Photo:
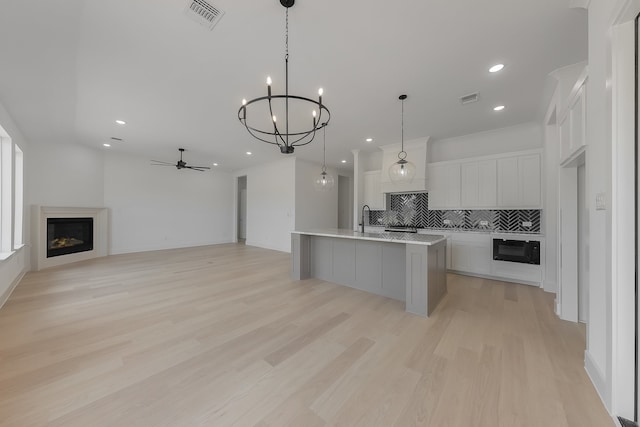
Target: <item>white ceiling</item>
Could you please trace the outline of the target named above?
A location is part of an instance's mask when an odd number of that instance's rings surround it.
[[[0,99],[29,140],[49,143],[76,142],[99,148],[113,136],[125,139],[124,143],[114,143],[111,150],[134,153],[161,160],[176,160],[178,147],[186,147],[185,160],[193,165],[218,161],[225,170],[232,170],[283,157],[276,147],[253,140],[236,118],[241,99],[266,95],[265,76],[272,76],[274,92],[283,92],[284,70],[284,9],[277,0],[216,0],[210,2],[226,13],[212,32],[184,16],[185,0],[0,0]],[[400,94],[405,93],[405,141],[428,135],[437,140],[536,120],[548,73],[560,67],[587,59],[586,11],[568,8],[568,0],[402,0],[395,2],[375,0],[299,0],[290,11],[290,93],[315,98],[318,87],[324,87],[324,101],[333,115],[327,131],[327,162],[336,167],[341,159],[351,160],[350,150],[400,142]],[[322,135],[310,145],[296,150],[297,156],[321,162]],[[481,102],[460,106],[459,97],[479,90]],[[492,75],[486,70],[498,61],[506,64],[504,71]],[[501,114],[491,110],[497,104],[507,105]],[[126,127],[115,124],[116,118],[128,121]],[[375,139],[371,145],[363,141],[369,136]],[[249,158],[244,153],[249,150],[255,153]]]

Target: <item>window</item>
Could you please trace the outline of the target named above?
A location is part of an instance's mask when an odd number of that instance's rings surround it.
[[[12,147],[11,140],[3,129],[0,126],[0,253],[7,253],[12,251],[12,241],[11,237],[12,233],[12,200],[13,196],[12,191]]]
[[[11,139],[5,130],[0,125],[0,260],[5,258],[13,252],[24,245],[24,198],[23,194],[24,178],[24,157],[23,152]]]
[[[15,183],[14,190],[14,233],[13,246],[14,250],[19,249],[24,244],[23,237],[23,183],[24,179],[23,174],[23,151],[16,145],[14,145],[14,167],[15,171],[14,178]]]

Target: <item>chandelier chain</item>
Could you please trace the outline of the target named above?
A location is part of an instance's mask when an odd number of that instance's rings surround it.
[[[289,14],[289,10],[290,9],[286,8],[286,23],[285,30],[286,28],[285,35],[285,59],[288,60],[289,56],[289,43],[288,45],[289,37],[289,19],[288,21]]]

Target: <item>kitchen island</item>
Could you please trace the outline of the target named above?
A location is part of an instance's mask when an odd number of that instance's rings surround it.
[[[430,315],[446,293],[446,236],[396,232],[372,233],[341,229],[292,231],[292,268],[291,272],[293,280],[301,280],[312,277],[373,293],[405,302],[405,308],[407,312],[426,317]]]

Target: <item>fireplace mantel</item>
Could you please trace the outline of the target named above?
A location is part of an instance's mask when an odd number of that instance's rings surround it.
[[[37,270],[100,257],[108,255],[109,240],[108,223],[108,208],[70,207],[53,207],[34,205],[32,208],[32,251],[33,269]],[[94,240],[93,249],[88,251],[47,258],[47,218],[82,218],[87,217],[93,218],[93,232]]]

